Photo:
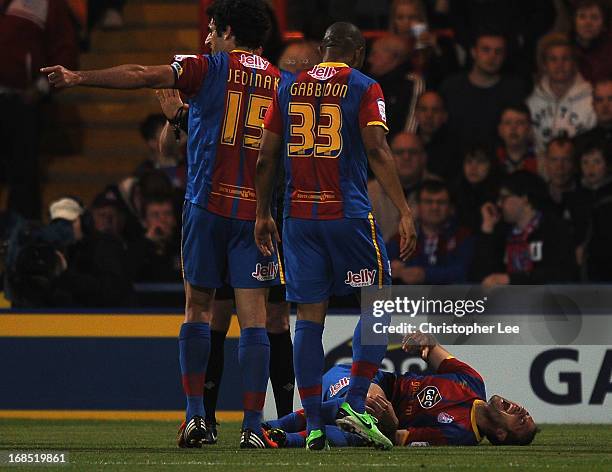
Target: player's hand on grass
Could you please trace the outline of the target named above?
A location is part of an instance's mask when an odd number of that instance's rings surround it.
[[[437,342],[434,336],[419,331],[415,333],[405,335],[402,341],[402,350],[408,354],[420,356],[423,360],[426,360],[431,349],[437,345]]]
[[[59,65],[45,67],[40,69],[40,72],[47,75],[50,84],[57,89],[78,86],[81,80],[80,75]]]
[[[400,246],[400,257],[403,261],[407,260],[414,251],[416,247],[417,239],[416,231],[413,218],[411,214],[407,214],[402,216],[401,216],[399,224]]]
[[[171,120],[175,118],[179,109],[182,108],[188,109],[188,105],[183,103],[178,90],[174,89],[159,89],[155,91],[157,99],[160,103],[161,108],[163,113],[168,120]]]
[[[265,256],[271,256],[275,251],[275,247],[274,243],[280,241],[280,237],[274,220],[271,216],[266,218],[256,218],[254,234],[256,244],[260,252]]]
[[[388,436],[393,437],[398,427],[398,419],[393,409],[392,403],[386,399],[383,395],[377,394],[372,396],[368,396],[366,399],[366,411],[378,419],[379,425],[384,433]]]

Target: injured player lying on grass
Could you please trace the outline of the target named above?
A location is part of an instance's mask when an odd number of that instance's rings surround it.
[[[484,380],[475,369],[453,357],[430,335],[422,333],[405,336],[402,347],[407,354],[420,355],[434,373],[425,375],[406,373],[400,376],[379,370],[370,387],[367,400],[367,410],[377,418],[380,430],[398,446],[409,445],[413,443],[420,445],[478,445],[485,436],[493,445],[526,445],[532,442],[538,430],[533,419],[525,408],[498,395],[493,395],[487,403]],[[336,365],[325,374],[323,380],[323,404],[322,413],[326,426],[327,437],[332,447],[348,447],[369,446],[368,440],[356,434],[340,430],[335,423],[337,408],[342,403],[350,378],[350,365]],[[279,447],[305,447],[306,423],[303,411],[299,410],[281,418],[264,423],[267,437]]]

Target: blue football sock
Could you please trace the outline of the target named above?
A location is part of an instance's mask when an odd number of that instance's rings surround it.
[[[182,324],[179,336],[179,359],[182,377],[182,384],[187,399],[186,420],[188,421],[194,416],[205,416],[203,400],[203,394],[205,379],[205,373],[210,351],[210,331],[208,323],[198,322]]]
[[[276,428],[281,429],[286,432],[298,432],[302,431],[306,429],[306,420],[304,410],[298,410],[275,420],[268,420],[267,422],[272,428]]]
[[[265,328],[246,328],[241,330],[239,345],[239,362],[241,369],[242,377],[244,418],[242,427],[253,431],[259,435],[261,431],[261,422],[269,376],[270,343]]]
[[[330,446],[333,447],[357,447],[366,445],[366,441],[358,435],[352,433],[346,432],[336,426],[326,425],[325,433]]]
[[[307,429],[308,433],[314,429],[322,429],[324,425],[321,418],[321,399],[322,379],[324,364],[324,354],[322,342],[323,325],[315,322],[304,320],[298,320],[295,327],[294,348],[294,365],[298,389],[307,420]]]
[[[297,432],[295,433],[286,433],[286,448],[305,448],[306,439],[305,432]]]
[[[386,343],[367,345],[362,344],[361,327],[361,321],[359,321],[354,331],[353,344],[353,361],[349,386],[346,397],[346,400],[355,411],[359,413],[365,412],[365,401],[371,381],[376,374],[385,355],[387,347]]]

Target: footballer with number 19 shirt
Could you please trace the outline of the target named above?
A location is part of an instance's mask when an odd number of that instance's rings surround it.
[[[336,22],[327,30],[321,46],[324,62],[297,75],[284,78],[263,121],[265,129],[258,161],[256,178],[257,210],[255,238],[262,253],[269,256],[274,250],[272,238],[279,238],[269,209],[276,166],[280,152],[283,156],[286,180],[283,241],[286,271],[287,300],[299,304],[294,341],[294,363],[298,388],[307,419],[307,448],[319,450],[328,447],[321,415],[321,388],[324,360],[322,342],[323,324],[330,295],[345,295],[367,286],[382,287],[390,284],[390,266],[382,239],[371,212],[371,206],[367,193],[367,162],[400,213],[401,257],[406,258],[414,249],[415,235],[411,212],[405,199],[385,137],[387,131],[384,100],[380,86],[373,80],[355,69],[363,64],[365,44],[362,34],[353,24]],[[365,397],[372,378],[376,373],[386,351],[386,344],[361,345],[361,322],[357,324],[353,340],[353,363],[349,391],[339,413],[338,425],[366,437],[378,447],[391,448],[391,443],[378,429],[372,417],[365,412]]]

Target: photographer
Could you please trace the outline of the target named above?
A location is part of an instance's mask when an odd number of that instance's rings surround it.
[[[83,207],[76,199],[68,197],[53,202],[49,208],[51,222],[46,227],[38,227],[30,222],[19,227],[10,242],[9,253],[8,286],[13,307],[29,308],[38,307],[83,307],[128,306],[132,304],[132,288],[124,262],[126,258],[121,242],[111,236],[95,232]]]

